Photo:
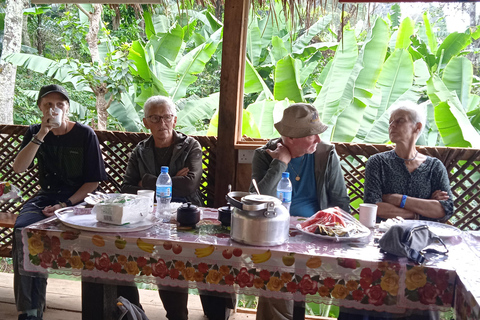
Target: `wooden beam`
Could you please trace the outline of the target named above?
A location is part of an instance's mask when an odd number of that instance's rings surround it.
[[[235,143],[241,136],[244,78],[247,28],[250,0],[229,0],[225,2],[223,39],[222,54],[222,63],[220,85],[219,118],[215,183],[215,208],[226,204],[225,196],[227,192],[229,183],[235,187],[236,169],[236,159],[237,153],[235,149]]]

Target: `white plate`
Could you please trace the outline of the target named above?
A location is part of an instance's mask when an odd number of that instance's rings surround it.
[[[468,233],[472,235],[472,236],[476,238],[480,238],[480,230],[476,231],[469,231]]]
[[[55,210],[55,214],[60,221],[64,224],[70,227],[74,228],[88,231],[101,232],[132,232],[145,230],[153,226],[152,222],[146,219],[137,223],[132,224],[118,225],[109,224],[97,221],[96,215],[92,214],[75,215],[73,209],[70,207]]]
[[[442,238],[447,238],[461,235],[462,233],[463,232],[459,229],[453,226],[442,223],[432,221],[414,220],[406,220],[402,223],[405,225],[414,225],[412,226],[421,225],[427,225],[432,232]]]
[[[352,236],[340,237],[330,236],[312,233],[304,230],[302,229],[300,224],[297,224],[295,228],[305,234],[319,238],[328,240],[341,241],[348,241],[352,240],[361,239],[369,236],[370,235],[370,231],[368,228],[364,227],[360,230],[360,232]]]

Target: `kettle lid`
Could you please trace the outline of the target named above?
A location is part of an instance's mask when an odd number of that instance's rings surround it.
[[[260,204],[265,203],[272,202],[276,205],[280,205],[283,203],[277,198],[272,196],[266,195],[251,194],[243,197],[242,196],[242,201],[243,203],[254,204]]]

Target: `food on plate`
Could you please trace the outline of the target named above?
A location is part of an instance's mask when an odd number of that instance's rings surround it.
[[[351,215],[337,207],[334,207],[318,211],[318,212],[299,225],[302,230],[314,234],[335,237],[348,237],[358,233],[365,232],[364,227],[355,219]]]

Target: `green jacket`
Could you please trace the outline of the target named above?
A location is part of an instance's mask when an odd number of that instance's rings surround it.
[[[350,212],[349,201],[340,163],[338,155],[336,153],[334,145],[323,142],[318,143],[315,153],[315,172],[317,192],[317,199],[321,209],[337,206],[341,208],[346,212]],[[268,149],[275,150],[278,142],[282,142],[280,137],[269,141],[266,145],[255,150],[252,163],[252,178],[256,180],[261,194],[276,196],[276,187],[281,178],[282,172],[287,171],[287,164],[277,159],[273,159],[266,151]],[[249,188],[250,192],[256,192],[252,184]]]

